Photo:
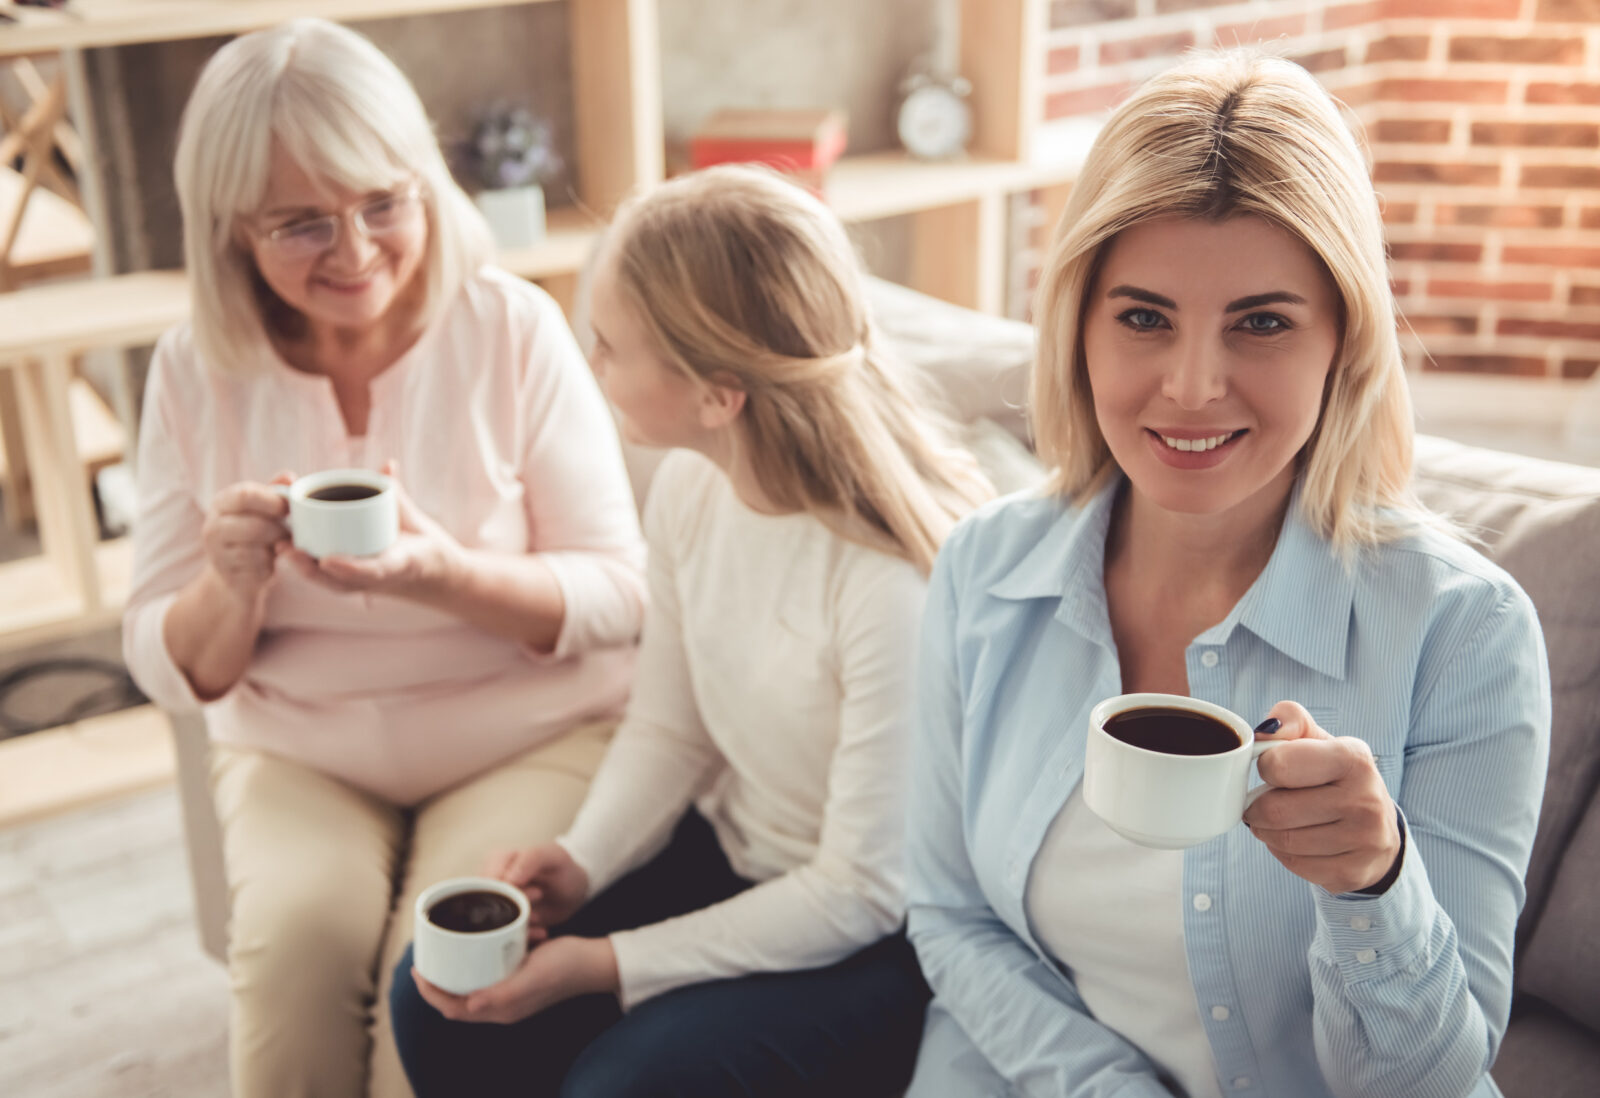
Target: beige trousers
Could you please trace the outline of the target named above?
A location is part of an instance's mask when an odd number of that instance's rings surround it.
[[[212,788],[223,832],[230,901],[228,970],[231,988],[230,1057],[233,1098],[408,1098],[411,1092],[399,1063],[386,1011],[393,967],[410,939],[414,898],[439,879],[481,872],[490,852],[551,840],[569,825],[607,748],[614,720],[578,728],[407,811],[304,766],[261,752],[218,745],[213,747]]]

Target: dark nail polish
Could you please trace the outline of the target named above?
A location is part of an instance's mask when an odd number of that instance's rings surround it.
[[[1260,735],[1270,735],[1276,733],[1282,726],[1281,720],[1276,718],[1268,718],[1255,727],[1254,732]]]

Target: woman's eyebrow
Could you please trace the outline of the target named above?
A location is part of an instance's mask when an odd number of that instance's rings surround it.
[[[1129,285],[1123,284],[1111,288],[1107,293],[1107,298],[1125,297],[1174,310],[1179,308],[1173,300],[1158,294]]]
[[[316,214],[321,212],[315,207],[306,205],[281,207],[266,211],[261,216],[268,218],[274,218],[299,214]]]
[[[1230,313],[1258,307],[1264,305],[1277,303],[1306,304],[1306,299],[1289,291],[1274,291],[1240,298],[1226,305],[1225,311]]]

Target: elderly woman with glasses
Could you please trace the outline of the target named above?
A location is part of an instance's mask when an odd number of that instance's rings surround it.
[[[565,829],[583,798],[628,690],[644,603],[643,546],[612,418],[557,306],[539,289],[488,266],[487,229],[450,176],[417,96],[403,75],[363,37],[311,19],[232,41],[208,62],[184,116],[175,172],[183,213],[194,316],[160,341],[147,385],[140,450],[135,572],[124,628],[126,661],[145,692],[169,710],[204,706],[214,744],[212,774],[230,888],[231,1063],[235,1098],[408,1093],[381,1010],[416,892],[441,878],[478,871],[486,851],[547,841]],[[312,558],[292,545],[281,486],[299,474],[334,468],[383,470],[396,480],[401,534],[378,556]]]

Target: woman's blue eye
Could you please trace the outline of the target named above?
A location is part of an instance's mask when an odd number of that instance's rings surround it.
[[[1277,314],[1267,313],[1255,313],[1247,316],[1241,320],[1240,326],[1248,331],[1258,333],[1274,333],[1288,330],[1291,326],[1287,319]]]
[[[1125,325],[1137,331],[1148,331],[1162,326],[1165,322],[1164,315],[1151,309],[1135,308],[1125,311],[1116,318]]]

